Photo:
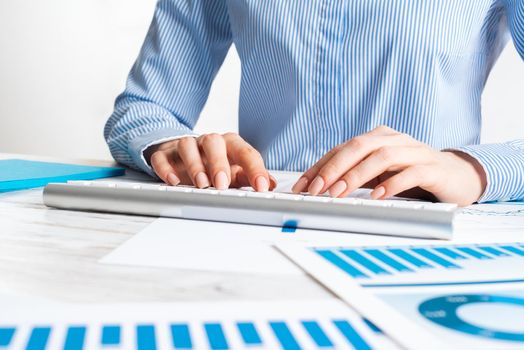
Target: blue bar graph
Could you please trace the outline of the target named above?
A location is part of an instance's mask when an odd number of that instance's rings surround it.
[[[458,253],[454,250],[449,248],[443,247],[438,247],[433,249],[436,250],[436,251],[452,259],[456,260],[460,260],[467,259],[466,257]]]
[[[520,256],[524,256],[524,250],[518,248],[514,246],[506,245],[502,246],[499,246],[504,249],[506,249],[505,250]]]
[[[189,327],[187,324],[172,324],[170,327],[172,339],[173,347],[176,349],[192,349],[193,347]]]
[[[26,350],[45,350],[51,331],[51,327],[36,327],[32,329],[28,342],[27,341]]]
[[[316,250],[316,252],[327,260],[347,273],[353,277],[362,278],[368,278],[368,276],[364,273],[337,255],[333,251],[327,250]]]
[[[522,275],[517,274],[513,276],[504,275],[497,273],[497,269],[513,267],[518,271],[524,271],[524,245],[520,243],[495,243],[493,244],[468,244],[435,246],[431,245],[399,246],[380,246],[317,248],[310,248],[331,264],[347,272],[352,277],[360,279],[364,273],[366,278],[359,281],[363,287],[394,287],[409,286],[452,285],[511,283],[524,281]],[[419,281],[413,278],[418,274],[424,274],[425,278]],[[443,269],[455,271],[449,274],[441,274]],[[382,273],[384,269],[389,273]]]
[[[262,340],[254,324],[250,322],[238,322],[237,327],[245,344],[250,345],[257,345],[262,344]]]
[[[104,346],[113,346],[118,345],[120,344],[121,334],[121,327],[116,325],[109,325],[107,326],[103,326],[102,330],[101,343]]]
[[[301,350],[300,346],[288,327],[285,322],[278,321],[274,321],[269,323],[275,335],[278,339],[283,349],[288,350]]]
[[[391,274],[391,273],[375,263],[355,250],[344,249],[340,252],[359,264],[363,266],[372,272],[376,274]]]
[[[511,255],[500,250],[490,246],[479,246],[478,248],[486,252],[498,257],[507,257]]]
[[[334,345],[320,326],[316,321],[302,321],[302,324],[317,346],[321,348],[326,347],[333,347]]]
[[[402,249],[401,249],[392,248],[387,250],[391,252],[391,253],[404,260],[410,263],[419,268],[431,268],[435,267],[423,261],[411,254]]]
[[[394,269],[400,272],[404,272],[413,271],[412,269],[401,263],[390,257],[380,250],[376,249],[365,249],[365,252],[369,254],[379,260],[388,265]]]
[[[334,320],[333,322],[335,325],[345,337],[354,347],[355,349],[362,350],[369,350],[373,349],[370,346],[360,335],[353,327],[350,323],[344,320]]]
[[[222,327],[219,323],[207,323],[203,325],[208,338],[209,344],[211,349],[217,350],[222,349],[230,349]]]
[[[64,350],[79,350],[83,349],[84,345],[84,341],[86,333],[86,326],[74,326],[68,328],[64,344]]]
[[[134,328],[134,334],[129,332],[123,333],[121,324],[103,324],[100,328],[100,333],[93,331],[90,325],[66,325],[65,332],[57,332],[53,337],[61,339],[53,339],[53,343],[63,344],[56,350],[82,350],[88,346],[94,347],[111,348],[124,346],[141,350],[155,350],[159,348],[182,349],[193,349],[206,342],[211,349],[228,349],[234,344],[243,344],[242,348],[264,346],[266,342],[255,322],[245,319],[225,325],[219,321],[213,322],[202,321],[203,333],[192,332],[189,324],[185,322],[164,324],[136,324]],[[323,319],[308,318],[290,321],[270,319],[259,325],[272,333],[272,339],[278,343],[283,350],[298,350],[306,348],[312,344],[317,348],[333,348],[337,346],[331,336],[337,333],[356,349],[369,349],[368,343],[359,333],[352,323],[344,319]],[[33,328],[29,334],[25,350],[49,350],[51,335],[54,331],[52,326],[39,326]],[[16,326],[0,327],[0,348],[11,346],[17,330]],[[368,322],[368,326],[376,332],[381,333],[375,326]],[[302,344],[302,340],[308,338],[307,344]],[[197,335],[203,339],[194,339]],[[128,334],[130,339],[123,339]],[[236,327],[237,332],[229,326]],[[96,335],[96,339],[88,338]],[[135,339],[134,345],[131,339]]]
[[[15,333],[16,330],[17,329],[9,327],[11,328],[0,328],[0,346],[5,347],[9,346],[13,337]]]
[[[480,252],[479,251],[469,247],[457,247],[457,251],[458,250],[477,259],[483,260],[486,259],[492,259],[491,257]]]
[[[154,325],[148,325],[138,325],[136,328],[137,350],[156,350],[157,348],[155,332],[155,328]]]
[[[446,268],[457,268],[457,269],[461,268],[461,267],[433,253],[427,249],[423,248],[413,248],[412,250],[425,258],[434,262]]]

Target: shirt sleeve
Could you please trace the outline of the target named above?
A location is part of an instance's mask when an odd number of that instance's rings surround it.
[[[140,53],[128,77],[125,91],[116,99],[114,111],[104,127],[104,135],[113,156],[117,161],[131,167],[140,169],[154,176],[153,171],[144,159],[143,152],[149,146],[188,135],[194,135],[192,130],[208,97],[211,84],[231,45],[232,39],[225,0],[197,0],[193,1],[179,0],[160,0],[157,4],[153,20]]]
[[[477,145],[461,147],[457,149],[470,155],[476,159],[482,166],[487,176],[487,185],[485,191],[478,202],[483,202],[499,200],[513,200],[524,199],[524,139],[505,143]],[[507,17],[509,27],[515,47],[522,58],[524,59],[524,0],[503,0]]]

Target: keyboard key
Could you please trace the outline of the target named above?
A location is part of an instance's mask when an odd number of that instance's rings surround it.
[[[167,189],[165,189],[169,192],[190,193],[193,191],[193,188],[184,186],[167,186]]]
[[[234,189],[227,189],[229,190],[225,190],[219,191],[219,195],[223,196],[234,197],[246,197],[247,191],[240,190]]]
[[[362,205],[365,205],[375,207],[391,207],[392,205],[392,203],[388,201],[382,200],[369,200],[363,199],[362,201]]]
[[[333,200],[333,198],[329,197],[317,196],[304,196],[303,201],[312,202],[326,203],[334,201]]]
[[[456,204],[448,203],[425,203],[422,205],[422,209],[432,210],[447,211],[452,211],[458,208]]]
[[[304,196],[295,194],[283,193],[274,193],[274,198],[277,199],[285,199],[289,200],[300,201],[304,199]]]
[[[409,201],[397,200],[393,200],[395,201],[391,201],[392,205],[392,207],[400,208],[417,209],[422,209],[423,207],[422,203],[421,203],[417,201]]]
[[[359,205],[362,205],[363,201],[362,199],[352,198],[335,198],[331,201],[334,203],[345,204]]]
[[[213,189],[205,189],[193,188],[191,192],[194,193],[207,194],[211,195],[215,195],[219,194],[219,190]]]
[[[274,198],[274,194],[270,192],[247,192],[246,196],[248,197],[255,198],[263,198],[270,199]]]

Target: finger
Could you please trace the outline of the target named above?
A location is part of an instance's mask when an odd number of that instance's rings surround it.
[[[387,198],[417,187],[420,187],[431,192],[431,188],[435,185],[438,176],[434,166],[428,165],[416,165],[407,168],[399,173],[391,177],[380,184],[372,191],[371,196],[374,199],[382,199]]]
[[[232,180],[231,187],[236,188],[251,186],[247,175],[240,166],[236,165],[232,165],[231,168],[231,174]],[[270,185],[269,190],[273,190],[276,188],[277,184],[277,180],[270,174],[269,173]]]
[[[267,169],[266,169],[262,158],[259,152],[246,142],[238,135],[233,133],[229,133],[223,136],[226,141],[227,153],[232,162],[232,163],[240,165],[248,179],[249,184],[257,191],[261,192],[265,192],[269,190],[271,181]]]
[[[207,172],[215,188],[222,190],[227,189],[231,182],[230,164],[228,160],[226,144],[222,136],[218,134],[207,134],[199,138],[198,140],[200,148],[206,159]]]
[[[292,187],[292,192],[295,193],[305,192],[312,181],[318,173],[321,168],[329,161],[330,161],[337,152],[341,149],[342,145],[340,145],[330,150],[328,153],[327,153],[302,175],[298,180]]]
[[[177,149],[178,155],[182,161],[185,169],[189,177],[194,185],[199,188],[206,188],[211,186],[209,179],[206,173],[206,170],[201,157],[197,141],[194,137],[187,137],[180,139],[177,145]]]
[[[157,151],[151,155],[150,161],[153,169],[160,179],[166,183],[175,186],[179,184],[180,180],[176,173],[175,165],[170,159],[170,151]]]
[[[427,147],[420,147],[389,146],[382,147],[372,153],[345,174],[329,188],[329,192],[332,197],[343,197],[345,196],[388,171],[398,171],[410,166],[417,164],[428,164],[435,158],[432,150]]]
[[[336,147],[331,150],[309,169],[302,175],[292,188],[292,192],[299,193],[305,191],[326,163],[332,159],[334,155],[338,153],[338,151],[344,147],[346,143]],[[379,136],[394,135],[398,135],[399,133],[393,129],[386,126],[380,126],[361,136]],[[317,185],[318,187],[321,185]]]
[[[251,185],[248,178],[246,174],[243,170],[239,165],[232,165],[231,168],[231,187],[233,188],[250,187]]]
[[[311,183],[308,190],[312,195],[316,195],[320,193],[324,193],[337,180],[344,174],[359,163],[373,152],[382,147],[391,146],[414,146],[419,144],[405,134],[391,134],[379,136],[373,135],[366,135],[355,137],[348,142],[320,169]]]

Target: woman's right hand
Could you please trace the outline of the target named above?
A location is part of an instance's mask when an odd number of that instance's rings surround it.
[[[237,133],[227,133],[223,135],[213,133],[203,135],[199,137],[185,137],[149,147],[144,153],[146,159],[150,164],[155,172],[165,183],[175,186],[179,184],[188,185],[193,185],[199,188],[214,187],[221,190],[231,187],[239,187],[250,186],[261,193],[276,188],[276,181],[269,173],[259,152],[244,140]]]

